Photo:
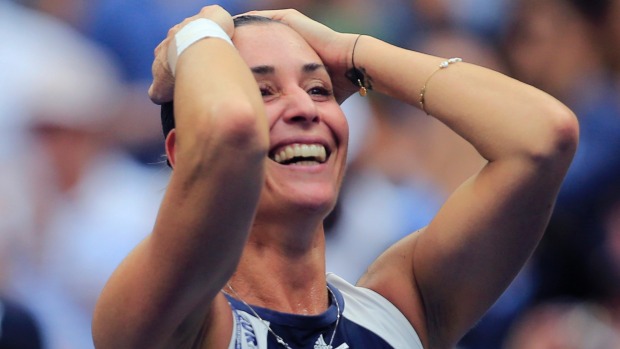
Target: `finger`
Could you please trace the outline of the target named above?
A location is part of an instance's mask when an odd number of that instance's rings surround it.
[[[231,38],[234,32],[234,28],[233,19],[229,12],[225,10],[225,9],[218,5],[213,5],[211,6],[207,6],[202,8],[199,14],[195,17],[199,17],[206,18],[212,20],[218,24]]]
[[[152,83],[149,87],[148,91],[148,95],[151,101],[156,104],[161,105],[163,102],[160,97],[156,92],[155,87],[156,86]]]
[[[163,96],[161,92],[161,88],[158,88],[158,85],[162,85],[156,81],[153,81],[149,87],[148,91],[148,95],[152,102],[156,104],[161,104],[165,102]]]
[[[154,92],[154,87],[153,83],[151,83],[148,89],[148,93],[149,99],[153,102],[157,104],[159,104]]]
[[[169,84],[165,82],[161,83],[163,82],[154,81],[149,87],[148,91],[148,95],[151,101],[156,104],[160,105],[167,102],[172,101],[173,97],[173,92],[174,90],[173,85],[169,85]]]
[[[164,50],[167,45],[170,39],[166,38],[155,47],[154,52],[154,57],[157,57],[161,50]]]
[[[152,70],[153,72],[153,81],[149,89],[149,96],[153,102],[159,104],[171,100],[174,89],[174,78],[170,72],[167,61],[160,54],[156,58],[153,64]]]

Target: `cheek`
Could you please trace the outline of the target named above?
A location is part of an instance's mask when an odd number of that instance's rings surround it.
[[[282,113],[283,107],[278,105],[278,103],[264,103],[266,116],[267,116],[267,120],[270,130],[276,122],[279,116]]]
[[[323,115],[323,120],[329,127],[338,141],[340,145],[346,146],[348,144],[349,136],[349,125],[347,120],[342,110],[339,105],[335,103],[335,105],[328,105],[323,108],[319,108],[319,112]]]
[[[342,121],[341,121],[336,129],[337,129],[336,134],[337,132],[337,138],[339,141],[339,145],[341,149],[343,149],[348,155],[350,139],[349,126],[347,120],[343,117]]]

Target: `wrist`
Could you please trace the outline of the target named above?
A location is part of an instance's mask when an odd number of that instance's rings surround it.
[[[188,47],[201,40],[207,38],[217,38],[225,41],[234,47],[234,45],[229,35],[215,22],[206,18],[199,18],[189,23],[179,30],[174,36],[168,47],[168,62],[170,70],[173,76],[175,75],[177,60]]]
[[[350,55],[350,68],[347,70],[345,75],[349,81],[359,89],[359,95],[366,96],[368,90],[372,90],[372,85],[370,80],[367,76],[365,68],[359,64],[359,61],[356,62],[356,50],[358,49],[360,40],[364,34],[359,34],[355,39],[353,45]]]

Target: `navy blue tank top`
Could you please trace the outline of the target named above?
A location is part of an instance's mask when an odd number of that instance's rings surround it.
[[[328,285],[338,301],[338,307],[334,301],[324,313],[312,316],[283,313],[255,306],[251,306],[265,322],[260,320],[244,303],[226,294],[233,313],[234,325],[229,349],[280,349],[284,348],[268,330],[267,325],[293,349],[423,349],[419,337],[409,322],[399,310],[386,299],[374,291],[352,285],[334,274],[327,274]],[[341,316],[332,346],[328,345],[333,335],[339,307]]]

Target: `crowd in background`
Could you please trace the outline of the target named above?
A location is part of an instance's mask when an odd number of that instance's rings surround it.
[[[90,334],[91,311],[106,280],[127,252],[150,232],[170,173],[164,160],[158,108],[148,98],[153,50],[170,27],[211,2],[189,0],[0,0],[0,160],[4,166],[0,174],[0,349],[92,349]],[[580,120],[580,145],[562,189],[545,237],[530,261],[498,301],[461,342],[458,349],[611,349],[620,348],[620,0],[216,0],[232,14],[254,9],[295,8],[337,30],[372,35],[402,47],[446,57],[457,57],[504,73],[546,91],[568,105]],[[326,221],[328,269],[354,283],[377,254],[395,241],[427,224],[449,193],[485,163],[472,147],[442,124],[417,109],[371,93],[365,98],[356,95],[343,104],[351,129],[349,167],[338,206]]]

